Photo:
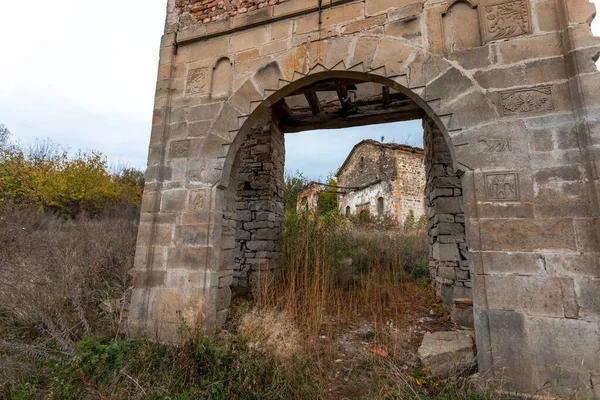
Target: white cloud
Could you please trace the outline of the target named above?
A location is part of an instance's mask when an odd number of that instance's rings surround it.
[[[0,2],[0,36],[3,40],[2,58],[0,62],[0,122],[8,126],[19,141],[28,142],[36,138],[50,138],[64,146],[73,149],[96,149],[114,160],[125,160],[137,167],[144,167],[149,139],[160,37],[163,29],[166,0],[105,0],[98,2],[87,2],[79,0],[15,0]],[[346,131],[294,134],[287,137],[288,170],[302,170],[312,177],[324,177],[339,166],[355,143],[366,137],[377,139],[384,135],[386,140],[405,141],[402,129],[379,126]],[[411,133],[409,144],[421,145],[418,123],[411,123],[408,128]],[[600,18],[592,23],[596,34],[600,33]]]

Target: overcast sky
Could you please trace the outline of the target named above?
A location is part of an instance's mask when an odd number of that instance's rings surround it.
[[[105,0],[98,2],[75,0],[2,0],[0,4],[0,35],[3,45],[0,61],[0,124],[4,124],[12,131],[14,140],[26,144],[37,138],[49,138],[71,150],[98,150],[107,156],[111,163],[123,162],[138,168],[145,168],[150,129],[160,36],[163,28],[166,0]],[[286,136],[286,169],[290,172],[301,171],[311,178],[324,178],[339,167],[354,144],[365,138],[381,139],[422,146],[422,132],[419,120],[414,122],[334,131],[305,132]],[[600,35],[600,19],[595,22],[594,31]]]

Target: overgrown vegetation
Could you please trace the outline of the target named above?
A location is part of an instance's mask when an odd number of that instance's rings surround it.
[[[111,174],[105,157],[96,152],[80,152],[70,155],[51,142],[37,142],[25,149],[13,144],[7,144],[7,135],[0,147],[0,205],[11,204],[37,208],[73,218],[83,212],[93,215],[99,215],[111,206],[134,206],[140,203],[144,184],[144,176],[142,172],[131,168],[124,168],[116,173]]]
[[[422,332],[419,320],[425,317],[430,325],[445,326],[448,315],[441,309],[427,281],[427,241],[421,229],[378,231],[357,230],[332,209],[317,220],[296,215],[291,188],[300,187],[301,177],[286,185],[286,198],[293,200],[294,209],[286,204],[284,264],[279,274],[262,276],[250,297],[236,297],[226,331],[205,333],[193,326],[182,329],[183,345],[172,346],[127,338],[122,329],[132,283],[128,271],[132,269],[138,220],[136,204],[140,193],[124,194],[124,188],[141,188],[142,180],[137,173],[109,174],[101,156],[37,155],[12,147],[4,150],[0,165],[0,372],[0,399],[326,399],[349,398],[380,399],[484,399],[489,397],[474,393],[464,381],[445,382],[428,378],[414,361],[414,350]]]

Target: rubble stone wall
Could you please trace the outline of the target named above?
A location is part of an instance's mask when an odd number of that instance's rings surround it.
[[[444,305],[451,310],[453,321],[462,326],[472,328],[474,323],[473,319],[472,296],[472,278],[470,270],[469,255],[465,232],[465,216],[462,203],[463,197],[461,181],[454,169],[451,153],[441,131],[429,117],[425,117],[423,121],[424,133],[424,143],[426,151],[425,162],[425,167],[427,175],[427,184],[425,192],[428,223],[427,226],[430,246],[429,258],[430,275],[436,291],[437,296],[441,298]]]
[[[236,182],[237,189],[235,201],[236,215],[235,252],[234,256],[233,279],[234,286],[249,286],[255,282],[260,273],[278,268],[281,258],[283,219],[283,195],[285,151],[283,134],[272,121],[267,120],[253,129],[240,150]]]

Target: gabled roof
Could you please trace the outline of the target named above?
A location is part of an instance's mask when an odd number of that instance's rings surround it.
[[[355,152],[359,148],[366,145],[375,146],[396,151],[400,151],[413,154],[424,154],[424,150],[422,148],[414,147],[408,145],[392,143],[382,143],[371,139],[367,139],[362,141],[355,145],[347,157],[342,165],[335,174],[337,178],[345,168]]]

